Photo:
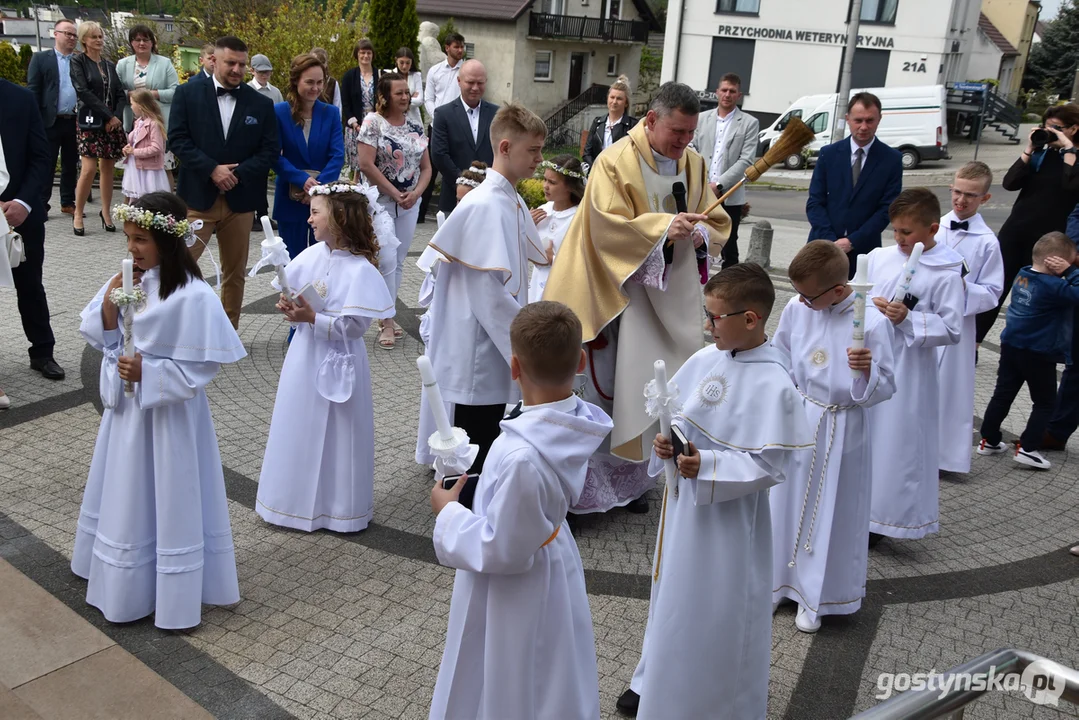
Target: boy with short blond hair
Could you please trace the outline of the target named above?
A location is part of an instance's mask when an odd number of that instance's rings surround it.
[[[1056,365],[1060,362],[1072,363],[1070,336],[1075,305],[1079,304],[1079,270],[1073,264],[1076,258],[1076,246],[1069,237],[1059,232],[1051,232],[1039,239],[1033,249],[1033,265],[1021,269],[1014,282],[1004,330],[1001,336],[1000,360],[994,393],[985,411],[978,453],[982,455],[1003,454],[1007,449],[1002,440],[1000,428],[1023,384],[1027,385],[1033,405],[1026,427],[1015,450],[1014,461],[1029,468],[1047,470],[1052,465],[1040,452],[1042,440],[1055,406],[1056,392]]]
[[[941,219],[936,241],[957,251],[964,258],[964,294],[963,323],[959,344],[938,347],[938,363],[941,377],[949,380],[941,389],[939,397],[940,447],[939,470],[966,474],[970,469],[974,406],[975,370],[977,355],[975,318],[978,314],[996,308],[1003,288],[1004,268],[999,241],[977,210],[991,198],[992,170],[984,163],[976,161],[966,164],[957,170],[951,188],[951,211]]]
[[[481,471],[488,449],[497,436],[506,406],[520,397],[510,375],[510,323],[527,300],[528,262],[545,267],[549,262],[525,201],[515,192],[518,180],[531,176],[541,161],[546,129],[542,120],[522,105],[511,103],[500,107],[491,124],[491,139],[495,161],[487,171],[485,181],[465,197],[428,244],[444,258],[433,295],[430,340],[427,350],[446,403],[454,403],[453,419],[481,449],[471,472]]]
[[[934,238],[939,229],[940,205],[935,195],[927,188],[913,188],[902,191],[888,209],[897,245],[872,251],[869,255],[869,281],[874,283],[873,304],[892,322],[895,331],[894,358],[895,393],[890,401],[873,407],[868,414],[872,447],[871,544],[884,536],[896,538],[920,538],[939,530],[939,391],[955,379],[939,375],[936,347],[959,343],[964,303],[962,272],[963,257]],[[905,274],[905,266],[916,243],[923,243],[924,250],[908,291],[897,300],[892,300]]]
[[[430,496],[436,519],[433,542],[440,563],[457,569],[450,609],[446,642],[430,712],[432,720],[535,718],[594,720],[600,717],[597,665],[591,617],[579,552],[565,520],[568,509],[579,497],[585,482],[587,461],[614,424],[603,411],[573,395],[575,377],[585,366],[581,322],[568,307],[549,301],[525,306],[510,323],[511,372],[524,400],[501,424],[503,434],[493,443],[477,487],[472,511],[457,502],[465,477],[448,491],[437,482]]]
[[[823,615],[851,614],[858,610],[865,593],[867,567],[872,463],[867,409],[887,400],[895,393],[892,326],[870,302],[864,313],[864,349],[852,349],[855,294],[847,280],[849,264],[846,254],[832,241],[816,240],[805,245],[790,263],[788,274],[797,295],[786,304],[772,343],[789,357],[792,378],[803,398],[809,426],[816,429],[814,453],[798,453],[793,457],[786,482],[772,489],[770,498],[773,533],[773,607],[786,598],[799,604],[795,625],[803,633],[817,632]]]
[[[632,682],[641,691],[626,691],[622,701],[637,700],[637,718],[762,718],[766,715],[772,631],[769,604],[772,575],[772,549],[768,489],[783,481],[793,452],[813,445],[800,397],[789,377],[783,354],[766,341],[765,324],[774,304],[775,292],[768,275],[757,264],[747,263],[726,268],[709,280],[704,289],[706,311],[714,344],[695,353],[670,380],[681,390],[682,411],[671,422],[689,442],[676,459],[678,477],[666,486],[654,560],[652,594],[641,659]],[[663,473],[663,461],[675,455],[671,438],[656,435],[649,470],[653,478]]]

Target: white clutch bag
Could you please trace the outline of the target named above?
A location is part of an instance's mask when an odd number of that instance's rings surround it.
[[[25,259],[25,252],[21,235],[10,230],[4,237],[4,247],[10,268],[18,267]]]

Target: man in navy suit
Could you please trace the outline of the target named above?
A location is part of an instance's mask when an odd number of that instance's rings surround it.
[[[846,118],[851,135],[821,149],[811,181],[806,209],[811,228],[808,240],[824,239],[836,242],[849,256],[851,278],[855,275],[856,257],[881,246],[881,234],[889,224],[888,207],[902,190],[902,168],[900,152],[875,139],[882,112],[880,99],[867,91],[853,95],[848,105]]]
[[[0,79],[0,134],[9,181],[0,198],[0,207],[10,227],[17,230],[23,238],[25,260],[12,270],[17,296],[17,303],[25,335],[31,344],[29,351],[30,367],[49,379],[60,380],[66,375],[53,358],[54,338],[50,323],[48,305],[42,280],[45,235],[44,224],[46,213],[42,188],[52,180],[53,168],[50,164],[49,144],[35,96],[30,91]]]
[[[462,66],[457,79],[462,95],[436,109],[433,120],[431,149],[432,159],[443,179],[438,208],[449,216],[456,204],[456,178],[475,161],[483,161],[489,166],[493,164],[493,152],[490,141],[490,125],[499,107],[483,99],[487,77],[485,67],[478,60],[468,60]]]
[[[71,78],[70,63],[77,44],[76,26],[71,20],[61,19],[54,24],[54,48],[34,54],[27,69],[27,86],[34,93],[48,138],[51,161],[50,168],[55,168],[57,157],[61,158],[60,198],[63,213],[73,214],[75,206],[75,189],[79,164],[75,117],[77,97]],[[52,170],[48,183],[42,188],[44,201],[47,209],[52,195]]]
[[[173,100],[168,133],[169,148],[181,162],[177,180],[177,194],[189,205],[188,218],[202,220],[204,224],[197,236],[205,243],[216,228],[222,268],[222,303],[233,325],[237,328],[242,305],[250,233],[255,211],[266,203],[268,173],[280,150],[277,123],[272,102],[243,82],[247,59],[247,47],[239,38],[227,36],[216,40],[214,55],[214,77],[202,81],[185,83],[177,88]],[[197,259],[205,245],[197,243],[190,249]]]

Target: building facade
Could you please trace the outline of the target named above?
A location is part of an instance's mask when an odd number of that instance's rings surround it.
[[[768,123],[800,96],[837,92],[852,0],[669,0],[662,79],[683,81],[701,92],[714,91],[722,74],[736,72],[743,79],[743,107]],[[919,86],[967,80],[969,55],[975,41],[981,0],[863,0],[857,49],[853,60],[852,87]]]
[[[1041,4],[1035,0],[982,0],[982,11],[1003,36],[1018,52],[1010,84],[1000,86],[1000,91],[1011,98],[1015,98],[1019,92],[1036,29],[1041,8]]]
[[[450,17],[466,41],[467,56],[484,62],[488,75],[486,99],[499,105],[514,99],[544,117],[568,101],[578,98],[594,84],[609,85],[621,74],[627,75],[636,87],[642,48],[647,41],[649,30],[659,28],[645,0],[473,0],[467,3],[456,0],[416,0],[419,19],[441,25]]]
[[[1016,67],[1019,56],[1019,52],[992,23],[982,12],[979,21],[978,31],[969,61],[968,74],[971,80],[983,80],[996,79],[998,92],[1013,102],[1016,98],[1011,91],[1016,79]]]

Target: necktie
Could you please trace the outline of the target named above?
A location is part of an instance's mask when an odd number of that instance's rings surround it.
[[[855,161],[852,167],[852,186],[856,186],[862,169],[864,156],[864,148],[858,148],[855,153]]]
[[[963,221],[961,222],[952,220],[951,223],[951,230],[960,230],[967,231],[969,228],[969,221]]]
[[[217,87],[217,96],[219,97],[226,94],[234,96],[238,92],[239,88],[231,88]]]
[[[517,404],[513,409],[506,417],[505,419],[510,420],[514,419],[520,416],[522,412],[523,401]]]

